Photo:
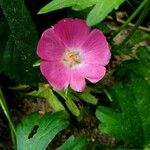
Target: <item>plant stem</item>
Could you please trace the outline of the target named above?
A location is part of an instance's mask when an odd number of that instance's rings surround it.
[[[68,90],[63,91],[59,91],[55,90],[65,101],[66,105],[68,108],[72,113],[73,114],[76,116],[79,116],[80,115],[80,111],[76,104],[75,103],[68,95]]]
[[[113,101],[111,96],[107,90],[105,89],[103,89],[103,90],[107,97],[110,101],[111,103]]]
[[[141,4],[139,6],[133,13],[125,22],[118,30],[113,33],[113,37],[114,37],[122,30],[131,22],[134,18],[141,10],[145,5],[147,2],[147,0],[143,0],[143,2],[141,2]]]
[[[139,17],[139,18],[135,24],[135,25],[132,29],[128,36],[126,38],[120,45],[120,46],[124,46],[129,40],[133,35],[137,29],[138,27],[143,21],[147,15],[149,10],[150,5],[150,1],[148,0],[146,0],[145,6],[143,11]],[[145,3],[145,0],[144,1]]]
[[[16,148],[16,138],[15,140],[16,135],[16,131],[13,123],[10,117],[9,111],[4,97],[2,91],[0,87],[0,105],[8,121],[11,132],[11,136],[14,147]]]

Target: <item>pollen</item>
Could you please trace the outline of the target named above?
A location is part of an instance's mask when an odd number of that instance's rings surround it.
[[[67,50],[64,55],[64,59],[63,59],[65,63],[69,65],[71,67],[72,67],[81,63],[81,58],[79,52],[72,50]]]

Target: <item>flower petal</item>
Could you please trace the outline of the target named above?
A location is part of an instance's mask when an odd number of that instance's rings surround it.
[[[78,71],[79,70],[71,70],[71,74],[70,87],[74,90],[78,92],[80,92],[84,91],[86,84],[85,80]]]
[[[93,64],[85,64],[80,68],[80,72],[81,72],[83,77],[89,80],[90,82],[95,83],[101,80],[104,76],[106,72],[106,68],[102,66]]]
[[[55,34],[53,29],[51,28],[49,29],[48,29],[45,31],[44,32],[41,37],[38,44],[37,49],[37,55],[41,58],[45,60],[60,60],[62,56],[64,51],[65,51],[65,47],[64,45],[56,34]]]
[[[43,61],[40,66],[41,71],[43,75],[53,87],[59,90],[60,89],[66,88],[68,86],[70,78],[70,72],[68,68],[64,65],[59,62],[51,62]]]
[[[83,55],[85,63],[90,64],[99,64],[104,66],[107,65],[110,59],[111,54],[109,48],[108,43],[105,37],[102,32],[96,29],[94,29],[89,35],[84,43],[81,48],[81,50],[83,53]]]
[[[55,32],[61,39],[68,48],[78,48],[84,41],[90,32],[90,29],[84,20],[78,19],[64,19],[60,21],[55,25],[54,26],[54,30]]]

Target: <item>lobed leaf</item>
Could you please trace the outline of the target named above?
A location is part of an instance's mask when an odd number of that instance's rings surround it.
[[[53,0],[53,1],[49,3],[41,9],[40,10],[38,13],[38,14],[42,14],[50,12],[56,10],[69,7],[72,7],[72,9],[78,11],[94,6],[94,7],[91,11],[87,17],[87,23],[91,26],[95,25],[102,21],[113,9],[117,9],[124,1],[124,0],[91,0]]]
[[[125,0],[98,0],[96,4],[87,17],[87,23],[91,26],[95,25],[103,20],[113,9],[117,9],[124,1]]]
[[[66,116],[64,112],[58,112],[53,114],[49,113],[46,114],[40,119],[37,113],[34,113],[29,116],[26,117],[18,124],[16,129],[17,133],[17,150],[45,150],[48,145],[59,132],[66,128],[69,124],[70,123],[66,120]]]
[[[40,97],[44,98],[48,101],[50,105],[54,110],[55,112],[63,110],[65,110],[64,106],[62,104],[55,95],[49,85],[41,84],[39,84],[39,89],[37,90],[35,90],[27,94],[28,95],[36,97]]]
[[[85,138],[86,137],[80,136],[76,138],[74,136],[70,136],[72,137],[69,137],[65,143],[58,148],[56,149],[59,150],[81,150],[85,145],[87,143],[87,139]]]
[[[97,104],[98,100],[92,93],[93,92],[92,88],[88,87],[87,87],[85,91],[82,93],[74,93],[75,96],[88,103],[95,105]]]
[[[102,122],[99,126],[99,127],[102,131],[108,134],[116,137],[124,141],[134,145],[136,149],[137,148],[139,149],[146,147],[150,142],[150,85],[149,87],[150,74],[149,69],[150,65],[149,61],[150,57],[150,54],[147,48],[143,47],[140,47],[137,53],[138,59],[134,60],[127,61],[117,70],[117,74],[116,75],[120,77],[121,81],[109,89],[109,92],[113,100],[111,108],[101,106],[97,108],[96,114],[97,118]]]

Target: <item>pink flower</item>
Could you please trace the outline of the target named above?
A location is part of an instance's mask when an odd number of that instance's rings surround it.
[[[107,65],[110,59],[110,52],[108,44],[105,37],[102,32],[97,29],[91,30],[84,20],[78,19],[63,19],[56,24],[52,27],[48,29],[43,33],[41,38],[38,43],[37,52],[38,56],[43,60],[40,66],[41,71],[43,75],[53,87],[59,90],[65,88],[66,88],[70,85],[71,88],[76,91],[81,92],[85,89],[86,84],[85,79],[89,80],[90,82],[95,83],[102,79],[106,72],[106,68],[103,66]]]

